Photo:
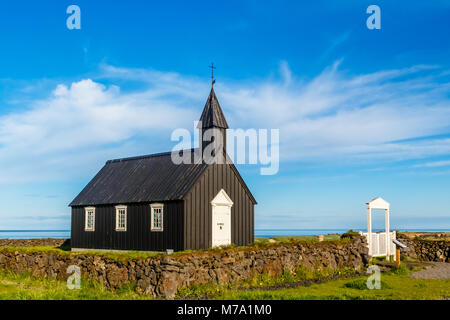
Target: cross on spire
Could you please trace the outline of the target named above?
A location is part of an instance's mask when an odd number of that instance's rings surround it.
[[[215,68],[214,63],[210,63],[212,64],[208,67],[211,68],[211,74],[212,84],[213,86],[215,82],[214,75],[214,69],[216,69],[216,66]]]

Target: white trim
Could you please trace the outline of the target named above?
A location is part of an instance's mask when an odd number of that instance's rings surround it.
[[[387,260],[394,253],[395,249],[393,251],[392,248],[393,244],[391,242],[392,234],[390,231],[390,205],[387,201],[380,197],[377,197],[366,203],[367,211],[367,237],[369,249],[369,255],[374,256],[375,253],[379,256],[384,256],[385,254]],[[372,233],[372,209],[384,210],[385,214],[385,233]],[[382,235],[384,238],[384,251],[380,253],[379,246],[379,237]],[[393,236],[395,240],[395,231]]]
[[[123,205],[117,205],[119,206],[115,206],[116,210],[116,222],[115,226],[116,226],[115,230],[118,231],[127,231],[127,206]],[[124,210],[125,212],[125,216],[124,220],[125,226],[119,228],[119,212],[120,210]]]
[[[85,231],[91,232],[95,231],[95,207],[85,207]],[[92,226],[90,229],[88,226],[88,212],[91,212],[92,210],[93,216]]]
[[[227,206],[232,207],[234,203],[225,191],[224,189],[221,189],[211,202],[212,205],[215,206],[219,206],[219,205],[223,206]]]
[[[160,203],[154,203],[150,205],[151,209],[151,231],[153,231],[162,232],[164,229],[164,204]],[[154,227],[154,209],[161,209],[161,227]]]
[[[224,189],[221,189],[211,202],[212,208],[212,247],[227,245],[231,244],[231,235],[232,231],[231,220],[231,209],[233,205],[233,202]],[[226,220],[224,223],[227,229],[228,233],[228,243],[218,243],[216,231],[217,224],[217,220],[218,216],[217,215],[219,210],[224,207],[228,208],[225,214]]]

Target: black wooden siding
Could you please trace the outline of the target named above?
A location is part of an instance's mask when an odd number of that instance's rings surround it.
[[[173,249],[177,251],[184,249],[183,228],[183,201],[170,201],[164,202],[163,224],[165,230],[161,232],[151,231],[151,216],[150,203],[127,204],[127,231],[115,231],[116,224],[115,220],[116,214],[115,205],[107,205],[95,206],[95,231],[85,231],[85,207],[72,207],[71,247],[76,248],[126,250],[159,251],[169,249]]]
[[[234,171],[230,165],[225,164],[223,165],[216,164],[210,165],[191,190],[185,197],[184,212],[184,241],[185,249],[202,249],[212,247],[212,207],[210,202],[218,193],[223,188],[230,197],[234,204],[231,210],[231,240],[233,244],[240,246],[251,244],[254,240],[254,199],[246,188],[238,173]]]

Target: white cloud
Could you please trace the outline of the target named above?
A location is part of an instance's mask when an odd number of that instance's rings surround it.
[[[310,80],[300,80],[292,72],[285,61],[280,66],[281,80],[264,79],[254,82],[218,82],[216,92],[232,128],[280,128],[281,161],[332,162],[355,162],[391,161],[422,158],[450,153],[450,138],[418,139],[413,138],[449,133],[450,129],[450,84],[443,70],[435,66],[418,66],[397,70],[385,70],[371,74],[351,75],[339,70],[339,61]],[[207,82],[194,77],[184,76],[176,73],[150,70],[119,68],[103,64],[95,81],[90,79],[77,81],[70,85],[58,84],[47,98],[31,102],[25,110],[0,115],[0,165],[2,169],[0,183],[70,178],[91,175],[97,170],[96,165],[110,158],[161,151],[160,146],[170,151],[172,144],[169,139],[171,130],[181,127],[192,129],[192,121],[198,119],[209,90]],[[140,83],[139,89],[130,90],[130,83]]]
[[[405,69],[381,71],[373,74],[350,76],[338,70],[339,62],[308,82],[291,81],[289,87],[284,83],[264,82],[252,87],[241,88],[235,85],[224,88],[220,93],[222,104],[230,110],[236,110],[234,118],[242,126],[258,126],[280,129],[282,159],[313,161],[336,161],[338,157],[347,160],[375,159],[373,160],[401,160],[449,153],[450,139],[433,139],[418,141],[402,141],[419,137],[443,134],[450,132],[450,89],[448,80],[440,78],[432,72],[438,67],[426,66],[417,66]]]
[[[0,182],[14,182],[47,178],[52,179],[58,175],[71,176],[70,167],[75,166],[73,174],[79,174],[78,165],[85,166],[97,156],[117,154],[118,144],[125,149],[131,145],[127,140],[137,135],[154,135],[185,124],[185,120],[197,116],[188,108],[183,108],[162,97],[155,97],[145,92],[133,93],[121,93],[117,86],[106,87],[97,82],[88,79],[75,82],[68,86],[60,84],[47,99],[37,101],[25,111],[0,116],[0,166],[5,169],[0,176]],[[146,143],[151,144],[152,138]],[[150,147],[148,152],[154,151]]]
[[[450,160],[447,160],[443,161],[439,161],[429,162],[415,165],[412,167],[419,168],[432,168],[439,167],[450,166]]]

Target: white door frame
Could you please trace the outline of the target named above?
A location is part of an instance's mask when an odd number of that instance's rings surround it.
[[[215,243],[215,225],[214,227],[215,220],[214,216],[216,211],[216,208],[220,206],[224,206],[229,208],[230,212],[229,219],[229,233],[230,231],[229,238],[230,245],[231,243],[231,235],[232,231],[231,220],[231,207],[232,207],[234,203],[225,191],[224,189],[221,189],[211,202],[212,208],[211,226],[212,228],[212,247],[216,246]]]

